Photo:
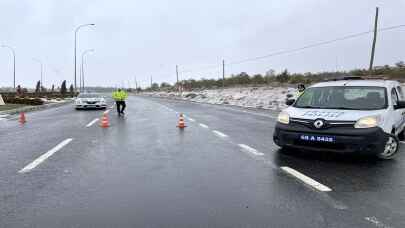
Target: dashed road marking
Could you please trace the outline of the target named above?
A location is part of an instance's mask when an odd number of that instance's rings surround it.
[[[198,125],[204,128],[210,128],[206,125],[201,123]]]
[[[97,118],[93,120],[85,126],[87,127],[87,128],[92,126],[92,125],[98,121],[99,121],[99,118]]]
[[[25,173],[29,172],[33,169],[35,168],[51,156],[55,153],[61,149],[65,146],[69,144],[73,139],[72,138],[68,138],[57,145],[53,148],[47,152],[43,154],[32,162],[19,171],[17,172],[20,173]]]
[[[195,120],[189,117],[187,119],[191,122],[195,122]]]
[[[114,103],[110,108],[112,108],[110,109],[114,108]]]
[[[219,131],[215,130],[211,131],[218,136],[222,138],[225,138],[229,136]]]
[[[393,228],[390,226],[385,224],[380,221],[375,217],[374,216],[372,217],[365,217],[365,220],[371,223],[377,227],[382,228]]]
[[[238,144],[239,147],[245,151],[257,156],[263,156],[264,154],[249,146],[244,144]]]
[[[305,175],[289,167],[285,166],[280,169],[287,173],[303,182],[304,183],[310,186],[319,191],[323,192],[327,192],[332,191],[332,189],[324,185]]]
[[[105,111],[104,110],[104,114],[108,114],[111,110],[110,109]]]

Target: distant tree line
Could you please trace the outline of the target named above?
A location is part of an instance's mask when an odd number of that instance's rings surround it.
[[[273,70],[267,71],[264,75],[260,74],[249,75],[248,73],[244,72],[226,77],[224,83],[222,79],[208,79],[204,78],[197,80],[193,79],[183,80],[173,85],[163,81],[162,84],[154,83],[149,87],[144,90],[149,91],[155,91],[159,90],[172,91],[182,87],[183,90],[204,89],[219,88],[223,86],[227,87],[246,86],[279,85],[283,83],[286,84],[311,84],[317,82],[334,79],[345,76],[370,76],[370,72],[366,69],[356,69],[349,71],[328,72],[310,73],[312,72],[302,73],[291,73],[286,69],[278,74]],[[387,79],[393,79],[403,81],[405,81],[405,63],[401,61],[392,66],[387,65],[375,67],[372,73],[372,77],[383,77]]]
[[[52,85],[51,89],[41,86],[41,82],[39,81],[36,82],[35,90],[30,90],[33,92],[38,95],[39,95],[51,92],[52,93],[59,93],[63,96],[61,97],[70,96],[74,96],[74,87],[72,83],[69,88],[68,90],[66,83],[66,80],[64,80],[59,87],[55,90],[55,85]],[[28,89],[23,87],[20,85],[18,85],[15,90],[14,90],[17,96],[20,96],[29,93],[29,91]],[[10,91],[14,91],[10,89],[7,90]]]

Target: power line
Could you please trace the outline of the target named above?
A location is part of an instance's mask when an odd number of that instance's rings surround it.
[[[292,53],[297,52],[308,49],[333,43],[358,37],[370,34],[374,32],[374,30],[370,30],[368,31],[362,32],[349,35],[330,40],[324,41],[319,42],[307,45],[297,48],[284,50],[275,52],[260,56],[243,59],[242,60],[232,61],[226,65],[238,65],[243,63],[256,61],[276,56]],[[222,64],[211,64],[213,65],[208,65],[204,67],[182,71],[182,73],[188,73],[192,72],[205,70],[209,69],[220,68]],[[405,27],[405,24],[400,24],[402,25],[397,25],[378,29],[379,32],[393,30]]]

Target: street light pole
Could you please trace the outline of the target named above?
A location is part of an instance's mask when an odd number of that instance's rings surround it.
[[[222,86],[224,90],[225,84],[225,60],[223,60],[222,63]]]
[[[44,69],[42,61],[41,61],[37,59],[33,58],[33,60],[39,63],[40,63],[41,68],[41,72],[40,85],[40,91],[43,92],[43,67]]]
[[[5,45],[1,45],[0,47],[6,48],[10,50],[12,52],[13,56],[13,87],[15,90],[16,86],[16,78],[15,73],[16,75],[15,59],[16,59],[15,55],[15,51],[12,47]]]
[[[177,88],[177,92],[180,92],[179,78],[178,65],[176,65],[176,80]]]
[[[82,79],[81,84],[84,91],[85,84],[84,81],[85,83],[84,76],[84,58],[87,53],[94,52],[94,49],[89,49],[85,50],[82,54],[81,63],[81,81]]]
[[[76,27],[75,32],[75,36],[74,43],[75,41],[74,48],[74,83],[75,91],[77,91],[77,35],[80,28],[88,26],[93,26],[96,24],[83,24]]]

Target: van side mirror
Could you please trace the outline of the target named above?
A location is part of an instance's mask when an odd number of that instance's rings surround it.
[[[405,109],[405,101],[398,101],[396,105],[394,105],[394,109]]]
[[[291,106],[293,103],[294,105],[295,99],[287,99],[285,103],[286,105]]]

